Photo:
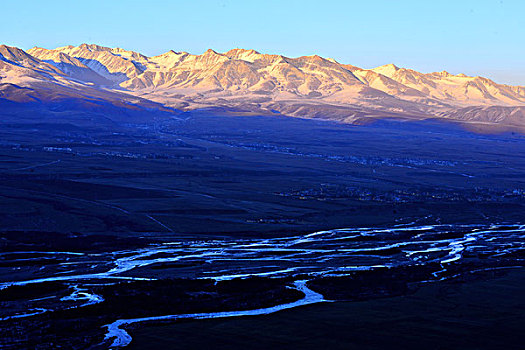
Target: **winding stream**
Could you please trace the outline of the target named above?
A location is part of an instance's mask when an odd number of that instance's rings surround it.
[[[121,319],[107,325],[107,333],[105,338],[109,340],[113,339],[112,347],[123,347],[128,345],[132,339],[130,335],[121,327],[136,323],[156,321],[176,320],[183,319],[201,319],[222,318],[246,316],[254,316],[270,314],[283,310],[292,308],[326,301],[321,294],[314,292],[306,286],[306,280],[299,280],[294,282],[294,288],[304,294],[303,298],[294,302],[263,308],[249,310],[205,313],[185,314],[181,314],[158,316],[130,319]]]
[[[309,304],[327,301],[322,295],[307,287],[307,282],[315,278],[348,276],[360,271],[409,267],[436,266],[429,279],[419,282],[429,282],[449,278],[448,271],[451,267],[464,266],[463,272],[470,272],[468,262],[486,258],[488,269],[506,268],[505,261],[515,255],[521,256],[525,248],[525,225],[429,225],[385,228],[334,229],[294,237],[238,239],[233,238],[215,239],[174,239],[169,242],[151,245],[139,249],[92,254],[79,252],[19,252],[25,263],[33,261],[38,268],[33,274],[35,278],[5,281],[0,283],[0,290],[14,286],[22,286],[47,282],[62,282],[70,286],[70,294],[60,297],[56,302],[68,304],[63,308],[80,308],[104,302],[104,298],[92,292],[89,286],[98,283],[114,283],[119,280],[148,280],[166,278],[211,279],[219,282],[256,276],[269,278],[286,277],[295,281],[289,287],[302,292],[305,297],[294,302],[257,309],[222,312],[164,315],[117,320],[107,325],[106,340],[113,340],[113,347],[127,346],[132,338],[123,328],[131,324],[164,320],[218,318],[261,315]],[[0,315],[0,321],[33,316],[46,312],[54,312],[44,304],[50,297],[34,298],[25,313]],[[0,260],[11,259],[15,264],[18,252],[0,253]],[[57,259],[56,263],[39,266],[39,261],[51,254]]]

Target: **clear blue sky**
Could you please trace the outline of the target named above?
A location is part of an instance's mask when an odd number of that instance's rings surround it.
[[[160,54],[170,49],[198,54],[209,48],[222,52],[235,47],[252,48],[265,53],[280,53],[292,57],[313,54],[334,58],[341,62],[368,68],[390,63],[426,72],[446,70],[452,73],[489,76],[498,82],[525,85],[525,0],[431,1],[387,1],[361,0],[357,1],[305,0],[300,1],[248,0],[196,0],[174,1],[148,0],[95,0],[83,1],[67,0],[29,1],[1,1],[0,42],[26,49],[36,46],[51,48],[68,44],[76,45],[84,42],[139,51],[147,55]]]

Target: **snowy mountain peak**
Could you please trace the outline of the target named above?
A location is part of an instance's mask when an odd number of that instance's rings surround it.
[[[84,43],[78,46],[80,47],[77,48],[84,49],[91,51],[110,51],[111,49],[107,47],[100,46],[96,44],[90,44]]]
[[[390,64],[383,65],[375,68],[371,70],[373,71],[390,77],[396,73],[400,68],[394,64],[390,63]]]
[[[261,54],[258,52],[252,49],[247,50],[247,49],[236,48],[228,51],[229,52],[227,52],[223,54],[231,59],[243,60],[249,62],[253,62],[256,60],[261,58]]]
[[[203,54],[203,55],[208,56],[222,56],[222,54],[220,54],[214,50],[210,48],[206,50]]]
[[[16,62],[30,61],[34,63],[36,63],[36,62],[35,58],[30,55],[23,50],[16,47],[13,47],[5,45],[0,45],[0,55],[2,55],[5,60]]]

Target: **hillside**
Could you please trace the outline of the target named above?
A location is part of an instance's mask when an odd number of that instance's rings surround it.
[[[300,117],[329,119],[351,123],[361,123],[371,119],[390,117],[414,119],[443,118],[468,123],[524,128],[522,109],[525,105],[525,87],[504,85],[482,77],[470,77],[463,74],[453,75],[447,72],[423,73],[389,64],[372,69],[364,69],[315,55],[292,58],[279,55],[262,54],[254,50],[234,49],[224,53],[208,50],[200,55],[171,51],[151,57],[133,51],[83,44],[79,46],[65,46],[50,50],[36,47],[26,51],[16,48],[0,45],[0,94],[5,99],[23,101],[20,95],[29,95],[26,90],[15,93],[5,90],[31,89],[32,100],[47,100],[39,95],[48,96],[53,90],[68,94],[100,98],[133,100],[134,96],[167,107],[184,110],[211,108],[245,114],[281,114]]]

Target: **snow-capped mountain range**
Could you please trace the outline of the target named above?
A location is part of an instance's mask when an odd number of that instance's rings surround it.
[[[209,50],[200,55],[170,51],[159,56],[149,57],[137,52],[86,44],[78,46],[66,46],[50,50],[36,47],[26,51],[4,45],[0,46],[0,98],[19,102],[52,100],[57,101],[63,98],[100,99],[121,103],[151,103],[157,106],[179,109],[218,108],[239,113],[281,114],[293,116],[330,119],[346,122],[361,122],[367,118],[395,117],[412,118],[444,118],[477,123],[503,124],[525,128],[525,87],[498,84],[488,78],[467,76],[463,74],[453,75],[445,71],[426,74],[389,64],[372,69],[364,69],[317,56],[291,58],[280,55],[262,54],[254,50],[234,49],[224,53]]]

